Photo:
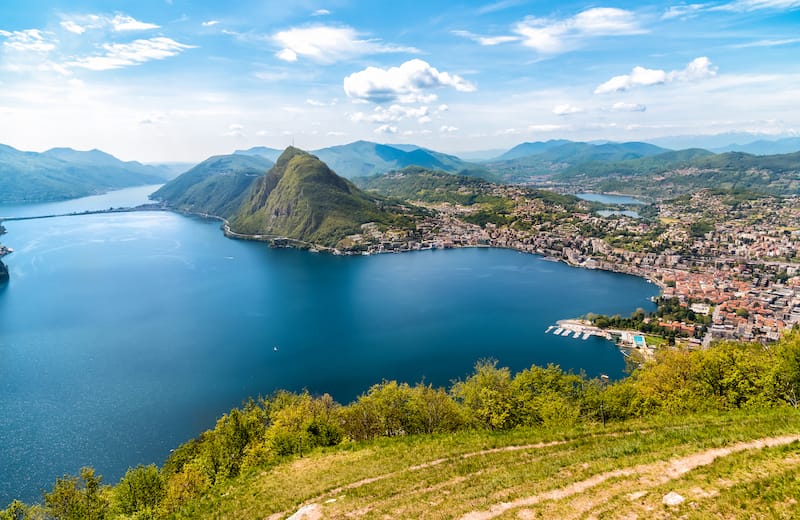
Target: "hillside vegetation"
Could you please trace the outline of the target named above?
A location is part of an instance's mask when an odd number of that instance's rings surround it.
[[[373,222],[385,224],[403,224],[405,217],[401,208],[394,207],[361,191],[351,182],[339,176],[317,157],[301,150],[290,147],[281,155],[273,168],[263,177],[259,178],[248,193],[231,222],[231,228],[238,233],[286,237],[310,243],[331,247],[336,246],[345,236],[360,232],[362,224]]]
[[[0,204],[9,204],[54,201],[80,197],[111,190],[140,185],[162,183],[169,175],[168,171],[133,161],[125,162],[98,150],[84,152],[65,148],[55,148],[42,153],[20,151],[5,145],[0,145]]]
[[[752,344],[723,343],[704,350],[661,350],[655,359],[622,381],[610,383],[563,371],[556,366],[534,367],[515,374],[491,361],[479,361],[473,374],[445,389],[384,380],[344,407],[330,397],[282,392],[250,402],[220,418],[215,427],[175,450],[161,469],[141,466],[130,470],[116,486],[109,487],[88,467],[77,477],[63,476],[45,496],[43,506],[11,505],[0,518],[41,518],[45,513],[56,519],[89,518],[285,518],[299,510],[315,518],[535,518],[601,516],[615,518],[648,517],[797,517],[800,461],[800,331],[769,347]]]
[[[258,156],[232,155],[211,157],[172,180],[151,195],[153,199],[160,200],[177,209],[229,218],[236,213],[250,188],[257,179],[265,174],[274,163],[268,159]]]

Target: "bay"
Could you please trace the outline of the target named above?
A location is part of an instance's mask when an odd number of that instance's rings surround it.
[[[166,212],[140,212],[9,222],[4,242],[17,251],[6,258],[12,279],[0,292],[0,490],[0,506],[15,498],[36,502],[60,474],[76,474],[82,465],[94,466],[107,482],[115,482],[130,465],[163,462],[171,449],[213,426],[217,417],[249,396],[266,395],[279,388],[329,394],[345,403],[384,378],[447,385],[451,380],[467,376],[478,359],[491,357],[516,371],[537,364],[558,363],[564,368],[623,378],[624,360],[613,344],[594,337],[586,341],[544,333],[557,320],[593,312],[628,314],[639,306],[650,310],[657,288],[636,277],[574,268],[510,250],[466,249],[358,257],[343,257],[267,247],[260,243],[229,240],[221,234],[218,223]]]

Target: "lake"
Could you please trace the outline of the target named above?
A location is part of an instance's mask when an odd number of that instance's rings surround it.
[[[622,378],[624,359],[611,343],[594,337],[586,341],[544,333],[557,320],[593,312],[627,314],[639,307],[654,309],[649,299],[658,288],[632,276],[581,269],[505,249],[466,249],[357,257],[343,257],[268,247],[262,243],[229,240],[220,233],[219,223],[167,212],[137,212],[8,222],[3,242],[16,250],[4,260],[10,268],[11,281],[0,289],[0,481],[0,508],[15,498],[36,502],[60,474],[76,474],[83,465],[93,466],[111,484],[131,465],[163,462],[171,449],[213,426],[217,417],[250,396],[270,393],[279,388],[329,394],[344,404],[384,378],[443,385],[468,375],[477,359],[492,357],[515,371],[537,364],[557,363],[566,368]],[[103,207],[145,203],[146,192],[119,191],[89,202]],[[71,200],[72,212],[93,209]],[[28,205],[24,211],[51,210]]]
[[[618,195],[598,193],[577,193],[575,196],[581,199],[589,201],[607,204],[622,204],[643,205],[647,203],[633,197],[622,195]]]

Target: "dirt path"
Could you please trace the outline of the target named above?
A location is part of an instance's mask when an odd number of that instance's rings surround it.
[[[510,510],[531,506],[550,500],[558,500],[577,495],[597,486],[611,479],[619,477],[638,477],[639,487],[652,488],[678,478],[696,468],[710,464],[718,458],[742,451],[783,445],[800,440],[800,434],[762,439],[734,444],[728,447],[711,449],[666,461],[640,465],[599,474],[582,481],[576,482],[561,488],[512,501],[497,504],[485,511],[475,511],[462,516],[460,520],[487,520],[498,516]],[[598,495],[571,504],[574,513],[586,512],[596,505],[604,501],[608,498]]]

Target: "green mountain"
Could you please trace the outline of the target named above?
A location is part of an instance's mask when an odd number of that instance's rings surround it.
[[[519,156],[509,160],[493,161],[484,165],[487,169],[505,180],[516,181],[523,181],[533,176],[551,175],[558,174],[568,168],[585,163],[596,162],[615,162],[656,155],[670,150],[646,143],[638,142],[593,144],[580,142],[568,142],[561,144],[552,141],[547,143],[527,143],[520,148],[511,150],[507,153],[520,154],[531,150],[535,152],[529,155]]]
[[[385,196],[414,201],[421,201],[431,203],[447,202],[465,205],[470,205],[478,201],[480,195],[487,193],[494,184],[479,178],[465,176],[448,173],[440,170],[433,170],[416,166],[410,166],[403,169],[373,176],[355,178],[354,182],[359,188]]]
[[[669,151],[655,155],[619,161],[590,161],[571,166],[557,174],[557,177],[568,178],[580,176],[589,177],[606,177],[614,175],[620,176],[627,175],[645,175],[690,166],[697,159],[715,155],[711,152],[703,149],[687,149],[678,151]]]
[[[497,161],[502,161],[511,160],[526,156],[539,154],[552,148],[572,143],[572,141],[561,139],[556,140],[550,140],[543,142],[525,142],[515,146],[495,159]]]
[[[163,183],[169,173],[160,168],[144,165],[135,161],[125,162],[98,150],[83,152],[65,148],[56,148],[43,153],[24,152],[6,145],[0,145],[0,200],[1,204],[53,201],[85,196],[105,191],[139,185]]]
[[[411,145],[387,145],[364,141],[357,141],[344,145],[336,146],[310,151],[339,175],[350,179],[382,173],[410,166],[418,166],[474,176],[486,176],[491,174],[479,165],[463,161],[458,157]],[[247,150],[236,151],[237,154],[258,155],[271,158],[276,157],[281,152],[267,147],[258,147]]]
[[[239,233],[279,236],[332,247],[347,235],[360,232],[360,225],[369,222],[389,223],[396,215],[385,209],[385,203],[363,192],[351,182],[339,176],[317,157],[294,147],[289,147],[278,159],[277,163],[267,174],[256,181],[231,222],[232,230]]]
[[[273,162],[261,156],[235,155],[224,155],[209,158],[166,184],[153,194],[151,198],[162,201],[174,208],[228,218],[236,213],[250,187],[273,166]]]
[[[642,163],[625,162],[605,165],[598,171],[595,164],[592,169],[584,168],[581,174],[586,178],[596,178],[600,182],[593,188],[602,191],[618,191],[631,194],[646,194],[659,197],[672,197],[703,188],[755,192],[783,196],[800,195],[800,152],[779,155],[759,156],[736,152],[720,154],[698,153],[694,156],[674,161],[655,162],[642,169]]]

